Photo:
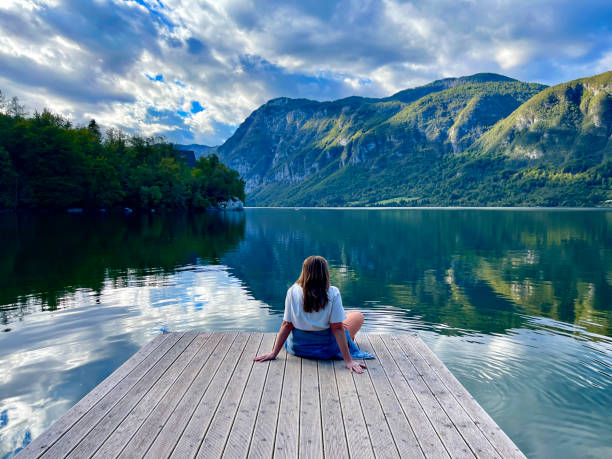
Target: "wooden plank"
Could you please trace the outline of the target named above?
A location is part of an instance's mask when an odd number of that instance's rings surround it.
[[[366,375],[352,375],[346,367],[343,361],[335,360],[333,364],[335,376],[337,383],[344,423],[350,457],[356,459],[370,459],[375,457],[370,440],[364,416],[353,377],[356,378],[370,378]]]
[[[256,417],[255,425],[248,453],[248,458],[263,459],[272,458],[275,444],[276,432],[279,411],[287,357],[284,347],[280,352],[275,361],[270,362],[268,371]]]
[[[378,359],[366,360],[367,368],[375,390],[397,447],[401,457],[424,457],[423,453],[397,398],[394,393],[389,381],[386,376]],[[368,338],[364,335],[358,336],[358,343],[360,348],[368,352],[375,354],[369,342]]]
[[[225,392],[229,385],[230,378],[236,369],[237,365],[249,338],[249,333],[239,333],[229,350],[218,370],[196,408],[192,416],[179,439],[170,457],[183,459],[195,457],[203,437],[218,406]],[[158,454],[153,457],[159,457]]]
[[[68,458],[73,459],[92,456],[96,451],[120,424],[123,420],[150,392],[159,382],[163,383],[168,380],[163,375],[172,375],[171,371],[180,373],[186,364],[184,352],[196,337],[197,333],[185,333],[173,347],[170,351],[166,353],[146,375],[110,410],[104,416],[81,440],[75,448],[68,454]]]
[[[300,413],[299,417],[300,421],[299,436],[299,456],[306,458],[323,458],[323,442],[321,432],[321,410],[320,399],[319,378],[317,364],[317,360],[307,359],[303,359],[302,364],[300,395]]]
[[[446,414],[429,388],[413,364],[393,337],[387,335],[383,337],[383,341],[387,346],[394,360],[428,417],[441,440],[452,457],[474,457],[474,455],[465,441],[450,419]]]
[[[21,453],[18,457],[144,457],[229,457],[233,458],[312,457],[484,457],[524,457],[520,451],[421,340],[409,335],[359,335],[357,341],[363,349],[376,354],[377,360],[366,361],[367,374],[351,375],[341,362],[306,360],[288,354],[283,350],[276,361],[253,364],[252,357],[272,347],[276,334],[233,333],[203,334],[173,333],[156,337],[78,403]]]
[[[386,459],[387,458],[398,458],[399,454],[392,435],[375,390],[371,379],[369,375],[369,369],[367,374],[355,375],[353,379],[357,392],[369,435],[370,441],[376,458]],[[362,359],[360,362],[365,363]]]
[[[252,369],[239,406],[223,452],[223,457],[236,458],[246,458],[253,433],[268,371],[270,367],[270,361],[255,363]],[[265,333],[259,349],[258,354],[269,352],[273,347],[276,335],[273,333]],[[275,429],[276,419],[270,427],[273,431]]]
[[[186,393],[177,406],[170,417],[164,425],[156,438],[151,441],[151,446],[147,451],[145,456],[155,458],[167,457],[171,454],[183,431],[203,396],[210,385],[213,378],[219,370],[225,358],[232,346],[237,336],[236,333],[223,334],[221,341]],[[140,458],[144,455],[140,453]]]
[[[415,350],[411,343],[414,340],[404,340],[402,347],[419,372],[450,419],[457,428],[472,451],[478,457],[500,457],[498,453],[462,407],[421,355]]]
[[[159,351],[149,355],[140,365],[125,378],[111,391],[95,405],[69,430],[50,448],[44,453],[42,457],[56,458],[66,456],[95,426],[116,404],[120,402],[129,391],[133,387],[143,378],[146,378],[150,371],[154,371],[158,368],[157,363],[169,353],[177,342],[182,338],[183,334],[178,333],[169,335],[159,346]]]
[[[395,361],[382,340],[381,335],[369,335],[369,340],[385,373],[409,423],[422,450],[427,457],[445,458],[450,456],[449,455],[441,440],[438,436],[425,412],[419,403],[403,375],[397,366]],[[469,452],[468,446],[464,444],[466,450]]]
[[[300,384],[301,380],[301,367],[302,359],[291,354],[287,353],[287,358],[283,383],[276,433],[274,452],[274,457],[292,459],[298,457],[299,421]]]
[[[129,440],[119,457],[128,458],[141,457],[157,437],[164,426],[187,391],[202,372],[215,371],[211,369],[219,365],[218,361],[210,360],[219,355],[218,345],[224,335],[220,333],[214,333],[190,363],[187,368],[179,377],[165,396],[136,432]],[[223,349],[222,357],[227,349]]]
[[[111,434],[96,452],[94,458],[105,458],[117,456],[147,418],[164,398],[175,383],[190,366],[211,335],[207,333],[199,333],[195,338],[186,348],[170,367],[133,409],[118,425],[114,423]],[[104,422],[109,419],[105,417]],[[96,429],[102,424],[101,422]]]
[[[419,352],[473,419],[502,457],[507,458],[524,458],[525,456],[515,444],[485,411],[461,384],[450,371],[427,346],[420,338],[405,335],[402,339],[412,344],[415,350]]]
[[[158,335],[152,340],[141,348],[131,357],[108,377],[97,386],[39,436],[32,441],[26,448],[19,453],[20,458],[27,459],[39,457],[42,454],[51,446],[100,400],[104,397],[153,352],[168,338],[168,334]]]
[[[349,453],[344,426],[344,422],[341,409],[337,385],[334,374],[333,363],[328,360],[318,360],[319,380],[321,395],[321,410],[323,433],[323,439],[325,456],[330,458],[343,457],[348,457]]]
[[[241,355],[236,368],[230,379],[224,394],[209,424],[208,430],[204,430],[204,423],[191,423],[187,428],[187,433],[193,425],[196,433],[201,429],[203,439],[200,445],[197,457],[208,458],[220,458],[231,430],[235,415],[243,395],[246,384],[254,364],[253,359],[257,354],[263,338],[263,334],[250,333],[248,342]],[[251,393],[245,396],[250,397]]]

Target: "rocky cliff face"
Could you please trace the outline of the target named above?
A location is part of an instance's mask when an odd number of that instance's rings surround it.
[[[539,84],[520,82],[497,74],[479,74],[467,77],[440,80],[424,86],[403,91],[382,100],[354,97],[328,102],[283,98],[271,100],[251,114],[217,151],[221,160],[238,171],[246,182],[247,205],[364,205],[392,202],[444,205],[520,205],[524,204],[553,205],[590,205],[612,197],[608,189],[610,172],[612,103],[612,71],[601,75],[547,88]],[[539,196],[536,186],[551,188]],[[502,192],[499,183],[509,184]],[[571,174],[560,178],[557,172]]]
[[[488,153],[502,153],[511,157],[535,160],[550,167],[561,167],[570,172],[583,171],[612,157],[612,71],[592,77],[580,79],[550,87],[534,97],[480,138],[474,147]]]
[[[369,163],[383,156],[404,156],[417,153],[439,155],[451,151],[457,153],[464,151],[490,126],[505,116],[534,94],[543,89],[543,85],[530,85],[496,74],[478,74],[474,76],[441,80],[422,87],[400,92],[386,99],[371,99],[355,97],[329,102],[282,98],[272,100],[253,112],[241,125],[233,136],[217,150],[222,161],[232,168],[238,170],[246,182],[246,192],[250,193],[274,183],[297,183],[324,171],[330,173],[349,164]]]
[[[332,162],[337,160],[343,147],[361,126],[375,119],[384,119],[398,112],[402,105],[396,102],[378,104],[362,98],[352,98],[331,102],[319,102],[302,99],[298,100],[283,98],[272,100],[252,113],[240,126],[232,137],[218,149],[218,153],[223,162],[240,172],[246,183],[247,192],[270,183],[282,181],[293,183],[298,182],[314,173],[324,169]]]

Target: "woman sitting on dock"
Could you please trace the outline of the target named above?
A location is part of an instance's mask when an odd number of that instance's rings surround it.
[[[352,359],[361,359],[374,358],[370,353],[359,350],[353,340],[364,322],[363,314],[357,311],[344,312],[340,291],[334,286],[330,286],[328,263],[322,256],[311,256],[304,260],[300,277],[287,291],[283,321],[274,348],[272,352],[255,357],[254,360],[262,362],[275,359],[284,344],[287,351],[292,354],[303,357],[321,359],[343,358],[346,366],[351,372],[362,373],[365,366]]]

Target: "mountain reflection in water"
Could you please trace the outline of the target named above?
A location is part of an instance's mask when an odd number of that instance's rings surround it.
[[[286,288],[297,278],[303,258],[314,253],[324,255],[330,262],[332,283],[340,288],[346,309],[361,309],[366,316],[365,331],[396,332],[417,331],[449,368],[529,457],[603,457],[610,454],[608,417],[612,407],[612,212],[597,210],[375,209],[248,209],[243,213],[206,214],[190,216],[0,216],[0,316],[4,333],[0,333],[0,457],[14,452],[42,431],[153,336],[163,330],[276,330],[281,322]]]

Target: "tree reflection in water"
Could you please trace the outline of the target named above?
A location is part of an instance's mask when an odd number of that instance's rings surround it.
[[[248,209],[243,213],[187,215],[114,216],[60,215],[0,216],[0,316],[5,332],[0,335],[0,457],[14,452],[41,432],[160,330],[276,330],[281,321],[286,289],[297,277],[305,256],[323,254],[330,262],[332,282],[340,288],[345,306],[362,310],[366,316],[365,331],[417,331],[481,404],[529,457],[607,457],[611,399],[612,335],[612,212],[600,210],[358,209]]]

